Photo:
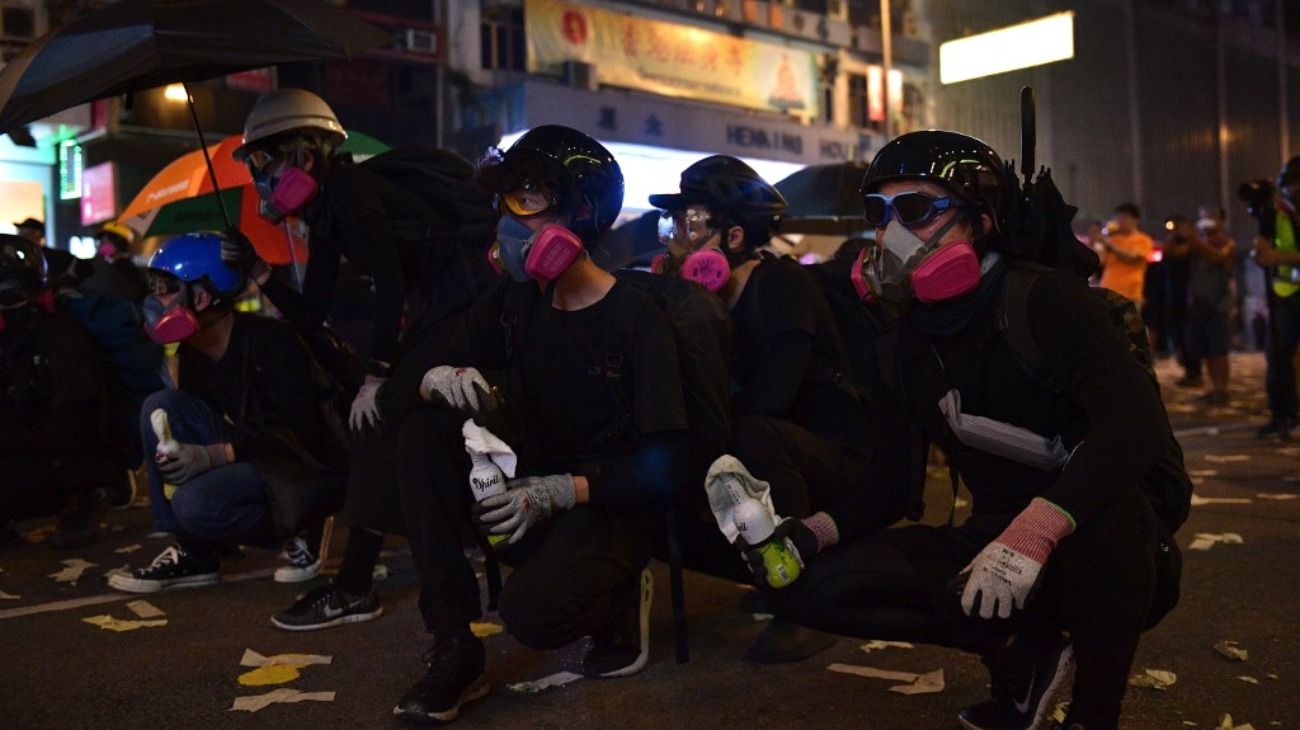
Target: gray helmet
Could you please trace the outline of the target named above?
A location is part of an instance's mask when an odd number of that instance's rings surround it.
[[[246,120],[243,136],[243,144],[234,150],[233,157],[241,162],[254,144],[293,130],[319,130],[334,147],[347,140],[347,134],[337,117],[327,103],[317,95],[306,90],[289,88],[272,91],[259,98]]]

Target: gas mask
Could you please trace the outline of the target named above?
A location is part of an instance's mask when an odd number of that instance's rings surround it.
[[[182,283],[180,293],[170,305],[164,304],[155,294],[145,298],[143,305],[146,332],[151,339],[160,344],[167,344],[181,342],[195,335],[201,328],[198,318],[194,311],[184,303],[189,299],[187,286]]]
[[[655,273],[678,276],[683,279],[697,283],[716,293],[725,287],[730,278],[732,267],[727,255],[718,249],[707,249],[699,248],[710,240],[715,230],[706,208],[689,206],[679,211],[664,211],[659,220],[659,241],[670,250],[656,256],[651,264],[651,270]]]
[[[489,260],[498,273],[504,271],[516,282],[537,281],[545,286],[556,279],[578,259],[584,249],[582,239],[563,225],[548,223],[535,232],[526,225],[509,215],[499,218],[496,241],[489,251]]]
[[[319,194],[319,186],[313,176],[301,167],[304,163],[307,142],[300,140],[275,152],[261,149],[251,151],[245,160],[259,196],[259,214],[269,221],[278,223],[288,217],[297,215]],[[289,154],[291,159],[277,174],[269,172],[285,154]]]
[[[860,253],[851,274],[854,286],[860,297],[867,300],[882,299],[900,305],[913,298],[927,305],[958,298],[978,288],[981,275],[980,257],[969,241],[954,241],[942,245],[938,242],[961,218],[955,216],[927,240],[920,239],[898,220],[891,220],[880,239]]]

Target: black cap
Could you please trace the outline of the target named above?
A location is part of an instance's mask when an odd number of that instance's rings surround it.
[[[15,228],[19,229],[26,228],[31,228],[39,230],[43,235],[45,232],[45,226],[43,222],[34,218],[30,217],[22,221],[14,223]]]
[[[680,192],[676,193],[649,195],[649,201],[652,206],[666,210],[676,209],[695,203],[729,211],[742,218],[748,218],[778,215],[787,208],[787,203],[781,193],[744,162],[734,157],[723,155],[714,155],[693,163],[682,172],[679,185]]]

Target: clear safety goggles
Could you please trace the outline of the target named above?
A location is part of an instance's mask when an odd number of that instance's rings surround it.
[[[911,228],[925,225],[949,209],[961,207],[961,202],[955,198],[934,196],[923,192],[904,192],[893,196],[877,193],[867,194],[864,198],[864,211],[866,224],[875,228],[884,228],[892,217],[906,227]]]
[[[661,211],[658,226],[658,236],[661,244],[667,246],[674,244],[691,251],[696,250],[707,242],[718,228],[717,223],[707,207],[690,205],[679,209]]]

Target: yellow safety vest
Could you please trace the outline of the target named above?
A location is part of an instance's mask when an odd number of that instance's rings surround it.
[[[1289,215],[1280,209],[1276,214],[1276,231],[1274,241],[1275,248],[1283,252],[1294,253],[1298,252],[1295,229]],[[1285,265],[1278,266],[1273,281],[1274,293],[1280,297],[1289,297],[1300,291],[1300,269],[1294,266]]]

